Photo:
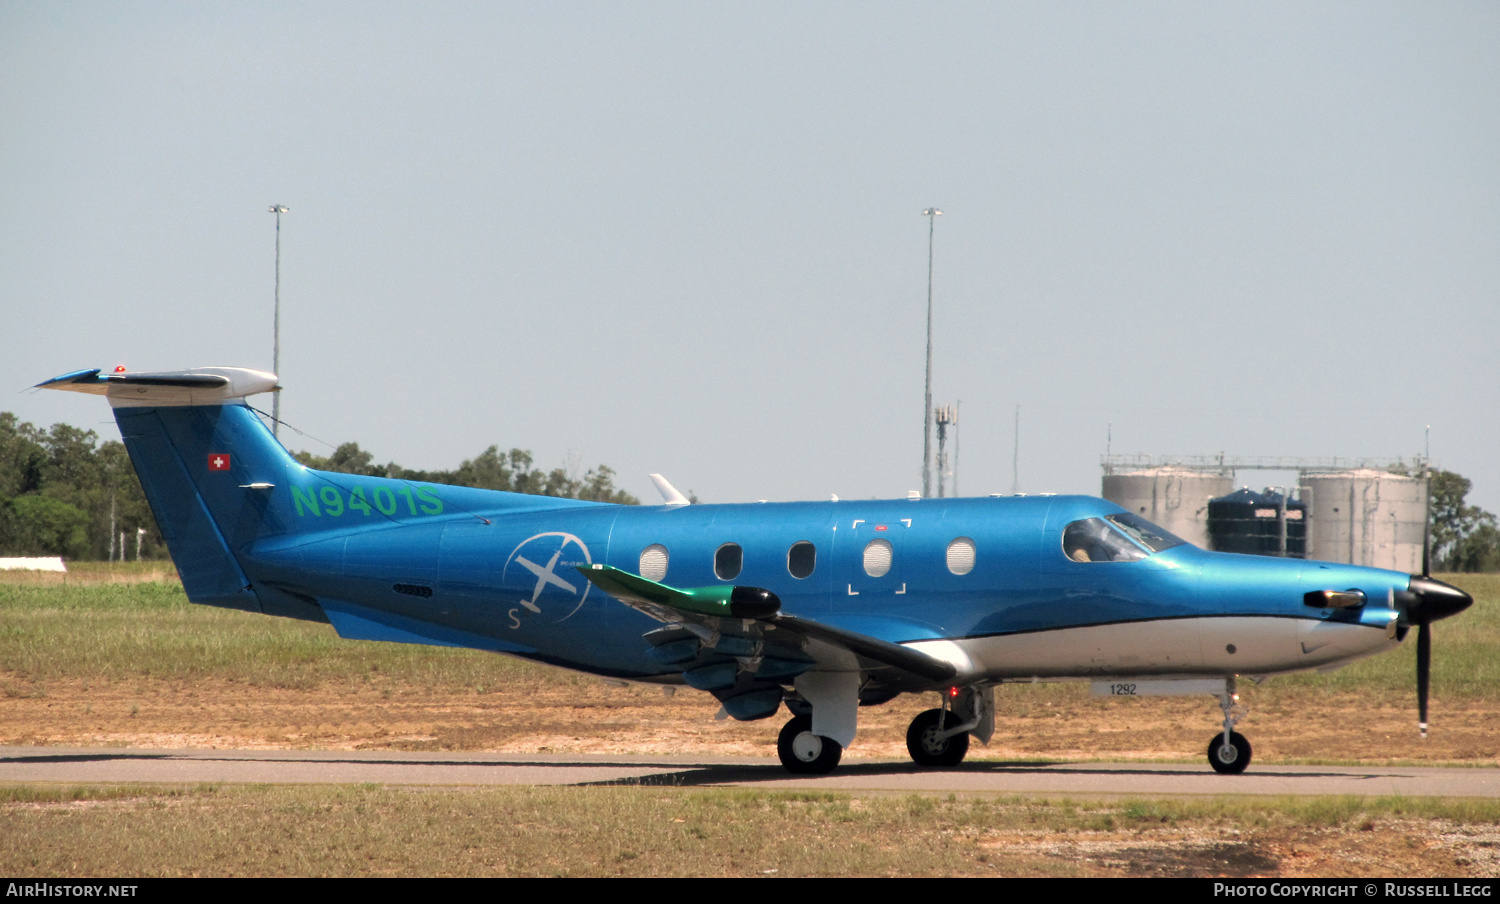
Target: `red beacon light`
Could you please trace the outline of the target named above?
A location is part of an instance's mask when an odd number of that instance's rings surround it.
[[[114,373],[122,373],[126,372],[126,367],[123,365],[117,365],[114,369]]]

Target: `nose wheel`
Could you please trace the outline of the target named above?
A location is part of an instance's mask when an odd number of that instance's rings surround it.
[[[1208,760],[1213,769],[1220,774],[1238,774],[1244,772],[1250,761],[1252,752],[1250,743],[1237,732],[1230,732],[1227,744],[1223,735],[1215,735],[1208,748]]]
[[[1223,714],[1223,730],[1214,736],[1209,745],[1207,755],[1211,767],[1219,774],[1239,774],[1245,771],[1251,759],[1252,752],[1250,743],[1240,734],[1232,729],[1245,711],[1238,705],[1235,677],[1230,676],[1225,682],[1225,689],[1220,695],[1220,704]]]
[[[787,722],[778,737],[778,755],[784,767],[790,772],[797,774],[821,775],[831,772],[841,760],[842,746],[836,741],[830,738],[813,734],[811,716],[795,716]]]

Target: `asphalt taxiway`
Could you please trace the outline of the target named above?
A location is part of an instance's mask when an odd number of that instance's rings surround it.
[[[970,761],[953,770],[928,771],[904,761],[849,760],[828,776],[792,777],[774,760],[763,758],[519,755],[478,753],[27,747],[0,747],[0,783],[93,784],[135,783],[156,784],[238,783],[305,784],[370,783],[393,786],[609,785],[795,788],[904,792],[1105,795],[1202,795],[1213,794],[1397,796],[1500,798],[1500,768],[1254,765],[1240,776],[1218,776],[1205,764],[1071,763]]]

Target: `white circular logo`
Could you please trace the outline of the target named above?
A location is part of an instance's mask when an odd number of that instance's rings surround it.
[[[547,532],[532,536],[518,545],[509,556],[502,572],[502,583],[511,587],[511,576],[514,568],[517,584],[535,580],[529,598],[523,597],[519,603],[533,613],[541,614],[543,604],[550,609],[572,606],[557,622],[564,621],[579,610],[593,585],[573,569],[592,565],[592,560],[588,548],[577,536],[564,532]]]

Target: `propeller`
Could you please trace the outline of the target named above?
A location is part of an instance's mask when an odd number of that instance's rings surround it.
[[[1419,710],[1419,729],[1422,736],[1426,737],[1428,725],[1427,721],[1430,681],[1431,651],[1431,623],[1455,615],[1472,605],[1473,597],[1458,588],[1425,575],[1412,575],[1407,591],[1393,594],[1403,621],[1408,625],[1417,625],[1417,687]]]
[[[1419,730],[1423,739],[1427,737],[1431,657],[1431,623],[1462,612],[1472,604],[1472,597],[1460,589],[1431,577],[1431,500],[1430,471],[1423,467],[1427,484],[1422,557],[1422,575],[1413,575],[1405,593],[1395,594],[1401,609],[1401,616],[1405,623],[1417,625],[1417,688],[1419,712]]]

